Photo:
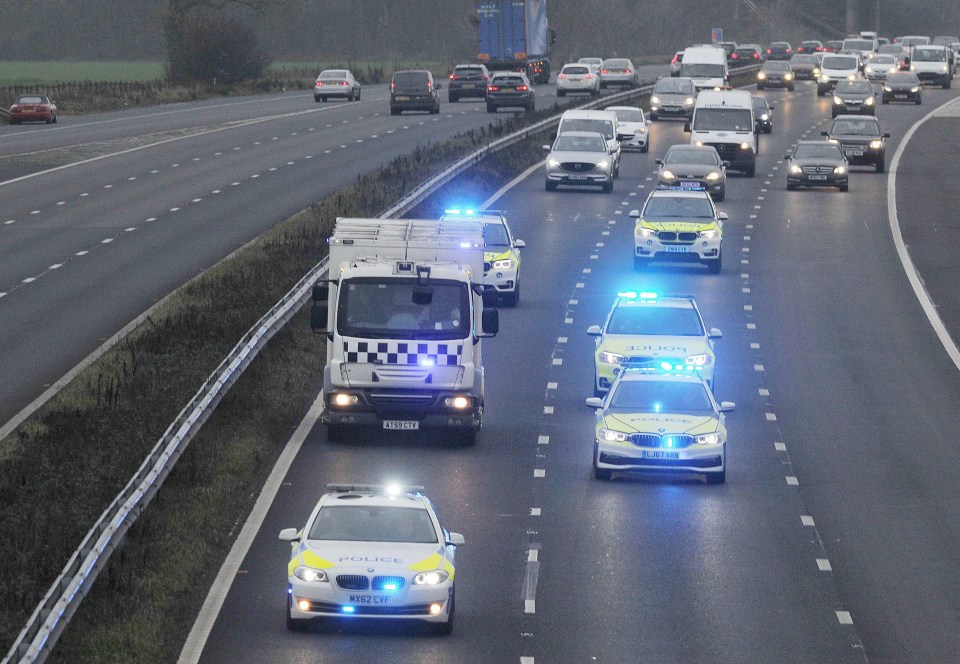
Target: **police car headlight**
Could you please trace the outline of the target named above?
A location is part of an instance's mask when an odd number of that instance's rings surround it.
[[[654,104],[658,104],[661,102],[660,98],[656,96],[652,96],[651,99],[651,103]]]
[[[846,172],[846,168],[842,166],[839,166],[834,168],[834,174],[839,174],[837,175],[845,174]]]
[[[719,172],[713,171],[715,172],[711,172],[706,176],[706,180],[711,181],[715,181],[720,179],[721,175]]]
[[[696,367],[703,367],[709,364],[711,357],[707,354],[699,354],[686,357],[684,362],[688,365],[692,365]]]
[[[675,173],[674,175],[671,170],[665,169],[660,173],[661,178],[668,180],[676,179]]]
[[[629,434],[604,428],[599,431],[598,437],[602,440],[610,442],[625,442],[629,440]]]
[[[833,101],[834,105],[843,105],[844,102],[843,102],[842,98],[838,96],[834,96]]]
[[[598,355],[599,362],[606,364],[620,364],[623,359],[623,355],[605,351],[601,351]]]
[[[877,150],[883,147],[883,145],[882,141],[878,140],[872,140],[868,146],[872,149]]]
[[[424,572],[417,574],[414,578],[414,585],[437,585],[444,582],[449,578],[449,574],[444,570],[431,570],[433,571]]]
[[[793,174],[800,174],[802,171],[801,167],[795,164],[791,164],[789,168],[789,172]]]
[[[692,105],[695,103],[695,99],[693,97],[689,97],[685,99],[684,104],[690,106],[688,105]]]
[[[512,259],[505,259],[493,261],[492,266],[493,269],[504,270],[508,270],[514,268],[514,263]]]
[[[637,225],[635,228],[635,236],[640,237],[656,237],[657,233],[655,230],[647,228]]]
[[[865,99],[865,105],[869,106],[874,104],[875,103],[875,99],[873,97],[869,97]]]
[[[707,239],[715,239],[720,237],[720,231],[717,229],[710,229],[708,230],[704,230],[699,232],[699,237]]]
[[[472,401],[470,398],[462,396],[457,396],[453,397],[447,397],[444,401],[445,407],[461,410],[468,408],[472,405]]]
[[[719,432],[695,436],[695,443],[701,445],[714,445],[721,444],[724,439],[723,434]]]
[[[293,575],[306,582],[328,582],[328,577],[324,571],[304,566],[299,566],[294,569]]]
[[[336,393],[331,397],[331,402],[334,406],[343,407],[347,407],[355,405],[359,402],[359,398],[355,395],[343,393]]]

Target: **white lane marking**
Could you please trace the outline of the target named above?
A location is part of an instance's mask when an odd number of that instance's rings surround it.
[[[75,253],[75,256],[80,257],[81,257],[88,254],[89,253],[87,250],[83,250]]]
[[[251,179],[255,179],[260,177],[260,175],[255,173],[250,176]]]
[[[761,396],[769,396],[769,390],[765,388],[759,388],[757,393]]]
[[[756,329],[756,324],[754,323],[749,323],[746,325],[747,329],[754,330]]]
[[[562,344],[564,344],[568,342],[568,337],[558,337],[557,343]]]
[[[58,206],[62,206],[66,204],[66,202],[64,201],[60,201],[55,204]]]
[[[836,611],[836,615],[840,624],[853,625],[853,621],[850,613],[846,611]]]
[[[0,298],[2,298],[6,296],[7,294],[7,292],[0,292]]]
[[[553,358],[552,363],[553,366],[557,366],[562,365],[563,361],[562,358]]]
[[[599,255],[597,254],[591,254],[590,256],[590,260],[597,260],[599,257]]]
[[[182,208],[178,207],[174,207],[169,209],[170,212],[176,212],[180,210]]]
[[[605,243],[603,242],[597,242],[595,246],[598,248],[601,248],[605,246]]]
[[[52,265],[47,268],[50,270],[54,270],[58,269],[64,265],[61,263],[57,263]]]
[[[113,240],[113,238],[107,238],[103,240],[102,239],[101,244],[108,244],[112,242]]]
[[[22,283],[27,284],[34,282],[37,279],[34,277],[29,277],[22,280]]]
[[[786,447],[785,443],[780,442],[776,442],[774,443],[775,449],[776,451],[780,452],[784,452],[786,451]]]
[[[544,414],[553,414],[554,412],[554,407],[552,406],[544,406],[543,410]]]
[[[534,469],[534,477],[537,478],[541,478],[545,477],[546,471],[545,469]]]
[[[520,659],[520,664],[535,664],[534,657],[530,656],[521,656]]]
[[[747,224],[746,227],[747,230],[752,230],[754,227],[754,225],[752,224]]]
[[[550,436],[548,435],[539,435],[538,440],[538,445],[544,445],[549,444]]]
[[[897,212],[896,195],[896,178],[901,157],[907,145],[917,130],[932,117],[947,107],[959,101],[955,99],[933,110],[917,122],[913,124],[903,137],[893,158],[888,176],[887,199],[889,223],[897,252],[909,282],[929,321],[944,348],[956,367],[960,371],[960,349],[951,337],[936,309],[936,305],[925,289],[919,274],[909,255],[907,248],[903,239]]]
[[[578,282],[575,287],[578,289],[582,289],[585,288],[585,283],[583,282]]]
[[[755,342],[751,342],[750,345],[751,349],[755,349],[755,350],[760,348],[760,344]]]
[[[132,176],[127,178],[128,181],[133,181],[137,180],[137,178],[136,176]]]
[[[566,323],[564,324],[572,324],[573,322],[573,318],[565,318],[564,322]]]
[[[746,235],[744,236],[743,237],[744,241],[749,241],[751,240],[751,236],[750,235]]]
[[[803,526],[813,527],[815,524],[813,517],[806,515],[801,515],[801,522]]]
[[[517,185],[545,164],[545,159],[531,166],[498,190],[489,198],[480,205],[481,209],[485,209],[493,204],[503,196],[511,189]]]
[[[39,210],[34,210],[30,212],[30,215],[39,215],[41,211]]]
[[[528,562],[538,562],[538,549],[529,549],[528,552],[528,559],[527,557]]]
[[[745,311],[751,311],[753,310],[753,306],[751,305],[744,305],[744,307],[743,307]]]
[[[794,476],[788,476],[784,479],[786,479],[786,483],[791,486],[798,486],[799,484],[798,478]]]
[[[577,299],[570,299],[569,302],[570,305],[577,305],[579,302],[579,300]]]
[[[817,558],[816,562],[819,570],[822,571],[832,571],[831,565],[828,559]]]
[[[757,372],[762,372],[766,369],[764,369],[764,365],[760,364],[755,364],[753,369]]]
[[[103,186],[104,189],[110,189],[114,186],[112,184],[108,184]]]
[[[10,225],[16,223],[16,221],[17,220],[11,219],[4,222],[4,225]]]
[[[203,605],[178,658],[178,664],[196,664],[222,607],[233,580],[263,523],[281,485],[308,435],[320,417],[323,409],[323,398],[321,393],[317,398],[284,448],[276,464],[270,474],[255,504],[212,585]]]
[[[547,387],[548,390],[554,390],[558,389],[558,382],[548,382]]]
[[[748,253],[750,252],[750,248],[748,247],[742,247],[742,252],[744,253]]]
[[[773,413],[768,412],[764,414],[767,421],[777,421],[777,416]]]
[[[195,204],[201,202],[202,200],[202,198],[196,198],[191,200],[191,202]]]
[[[531,507],[530,510],[530,516],[541,516],[542,511],[541,508],[537,508]]]
[[[591,268],[584,268],[582,272],[584,274],[589,274],[592,272]]]
[[[133,232],[137,229],[134,227],[127,227],[126,229],[125,227],[125,232]]]
[[[742,293],[749,294],[751,291],[752,290],[748,287],[744,287],[740,290],[742,290]]]

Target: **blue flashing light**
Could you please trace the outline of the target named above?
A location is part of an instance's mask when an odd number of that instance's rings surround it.
[[[622,291],[618,293],[618,297],[626,299],[635,299],[638,297],[638,293],[635,291]]]
[[[662,369],[666,371],[672,370],[673,366],[670,362],[664,361],[660,363],[661,370]]]
[[[341,607],[341,611],[344,613],[351,614],[355,613],[356,609],[354,606],[350,605],[345,605]]]
[[[396,591],[397,589],[397,584],[395,583],[386,583],[383,587],[385,591]]]
[[[475,214],[475,211],[472,209],[446,209],[443,214],[454,215],[460,215],[471,216]]]
[[[659,298],[658,293],[650,291],[619,291],[617,295],[619,299],[640,300],[655,300]]]
[[[424,366],[429,367],[435,366],[435,361],[431,358],[422,359],[419,363],[420,366]]]
[[[660,403],[655,403],[654,406],[654,411],[658,413],[661,411],[661,407],[662,407]]]
[[[660,185],[655,189],[665,191],[707,191],[703,185],[669,186],[671,185]]]
[[[673,442],[674,442],[672,438],[666,438],[665,440],[667,448],[672,448],[673,446]]]
[[[651,292],[647,291],[645,292],[640,292],[639,297],[644,300],[655,300],[658,298],[658,294],[655,292]]]

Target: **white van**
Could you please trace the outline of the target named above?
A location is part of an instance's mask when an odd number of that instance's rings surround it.
[[[841,52],[858,53],[863,61],[870,59],[879,47],[878,41],[874,38],[867,39],[863,38],[849,38],[844,40],[841,48]]]
[[[755,124],[753,105],[750,92],[740,90],[728,90],[722,91],[704,90],[697,96],[692,120],[685,125],[685,131],[691,133],[691,144],[699,146],[703,145],[715,147],[722,161],[729,162],[730,168],[745,172],[747,176],[754,177],[759,141]]]
[[[558,135],[568,131],[583,131],[598,132],[602,134],[610,147],[613,164],[613,173],[616,178],[619,174],[619,170],[621,151],[620,143],[617,133],[617,116],[615,112],[606,110],[567,110],[562,114],[557,133]]]
[[[723,48],[711,46],[686,47],[681,61],[680,76],[692,79],[697,90],[720,88],[727,87],[729,78],[727,64],[726,53]]]
[[[833,54],[825,54],[821,62],[819,77],[817,81],[817,96],[823,96],[835,87],[838,80],[853,80],[860,77],[860,57],[855,54],[845,53]]]
[[[921,82],[939,85],[944,89],[951,88],[952,74],[948,50],[945,46],[933,45],[913,46],[910,56],[910,70],[916,73]]]

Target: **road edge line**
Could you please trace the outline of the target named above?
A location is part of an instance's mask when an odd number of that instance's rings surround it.
[[[307,437],[319,419],[324,408],[322,392],[317,397],[285,446],[261,491],[256,502],[218,573],[181,651],[177,664],[196,664],[199,660],[237,573],[260,529],[275,499],[281,485]]]
[[[897,211],[896,194],[896,177],[901,156],[916,131],[930,119],[952,104],[960,103],[960,98],[955,98],[934,109],[911,126],[898,146],[889,169],[887,193],[888,219],[896,250],[909,282],[918,300],[932,327],[955,366],[960,370],[960,350],[937,312],[935,304],[923,284],[918,271],[911,259],[902,235]]]

